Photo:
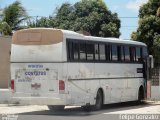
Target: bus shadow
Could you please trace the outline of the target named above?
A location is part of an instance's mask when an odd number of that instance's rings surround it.
[[[124,110],[128,110],[141,108],[145,107],[154,106],[154,104],[151,104],[146,102],[139,104],[135,102],[126,102],[124,103],[120,103],[112,104],[104,105],[102,109],[97,111],[91,110],[84,110],[84,109],[80,107],[74,108],[69,108],[59,111],[53,111],[49,110],[39,111],[29,112],[21,113],[18,115],[40,115],[55,116],[88,116],[100,114],[107,113],[115,112]]]

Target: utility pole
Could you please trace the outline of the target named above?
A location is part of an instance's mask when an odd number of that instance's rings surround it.
[[[37,24],[38,16],[36,16],[36,26],[37,28]]]

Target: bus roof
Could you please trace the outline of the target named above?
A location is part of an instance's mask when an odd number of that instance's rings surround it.
[[[83,40],[99,41],[104,42],[116,43],[129,44],[139,45],[146,46],[146,44],[141,42],[130,40],[126,40],[118,38],[110,37],[105,38],[103,37],[88,36],[86,36],[72,31],[66,30],[62,30],[63,34],[66,34],[64,35],[68,38],[75,39],[73,38]]]
[[[126,40],[119,38],[113,38],[109,37],[107,38],[99,37],[85,36],[85,37],[96,41],[100,41],[99,40],[103,42],[115,43],[120,44],[128,44],[137,45],[146,46],[146,44],[141,42],[130,40]]]
[[[118,38],[110,37],[105,38],[103,37],[88,36],[86,36],[84,35],[79,33],[68,30],[61,30],[63,33],[67,38],[71,38],[72,39],[73,38],[83,40],[85,40],[97,41],[106,42],[117,43],[128,44],[132,44],[146,46],[146,44],[141,42],[130,40],[126,40]]]
[[[13,44],[31,45],[40,45],[53,44],[61,42],[64,40],[64,37],[70,39],[86,40],[91,41],[96,41],[105,42],[116,43],[129,44],[138,45],[147,46],[144,43],[130,40],[125,40],[117,38],[106,38],[102,37],[86,36],[82,34],[73,31],[67,30],[58,29],[50,28],[32,28],[28,29],[25,29],[17,31],[13,34],[12,41]]]

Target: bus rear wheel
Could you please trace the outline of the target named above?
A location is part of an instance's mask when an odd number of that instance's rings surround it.
[[[103,93],[101,89],[99,89],[96,96],[96,102],[94,106],[95,111],[96,110],[100,110],[102,108],[103,104]]]
[[[64,110],[64,107],[66,106],[62,105],[50,105],[48,106],[49,110],[55,111],[59,111]]]
[[[81,107],[86,111],[96,110],[94,111],[99,110],[102,108],[103,104],[103,93],[101,89],[100,88],[97,92],[96,99],[95,97],[96,101],[95,104],[93,106],[89,104],[84,106]]]

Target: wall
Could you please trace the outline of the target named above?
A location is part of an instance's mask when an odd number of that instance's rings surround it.
[[[152,69],[152,79],[151,92],[151,100],[160,100],[160,65],[157,65],[157,67],[156,65],[154,69]]]
[[[160,100],[160,86],[151,86],[151,100]]]
[[[0,89],[4,88],[8,88],[8,81],[10,78],[10,57],[11,41],[11,37],[4,37],[0,36]]]

